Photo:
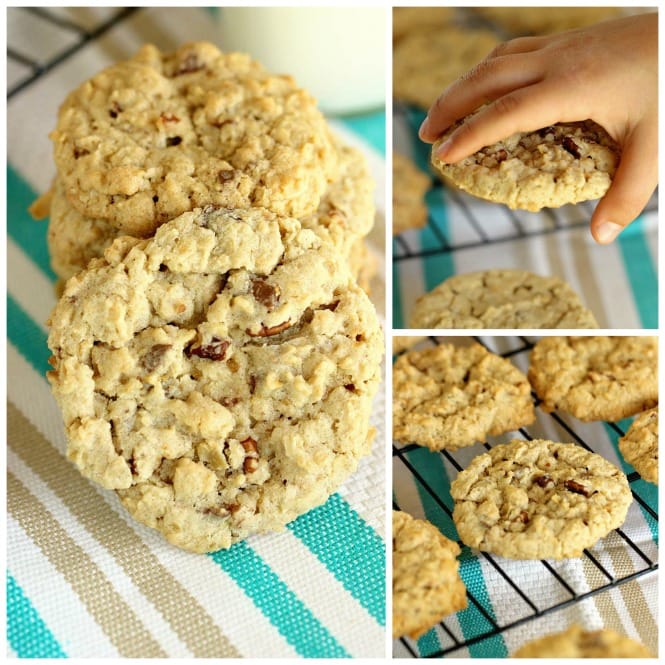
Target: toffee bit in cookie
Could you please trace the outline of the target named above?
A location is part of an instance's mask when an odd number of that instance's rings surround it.
[[[249,437],[244,440],[240,442],[245,452],[250,453],[258,453],[257,442],[253,438]]]
[[[173,136],[175,137],[167,137],[166,142],[167,147],[171,147],[179,145],[182,141],[182,137],[178,136]]]
[[[263,326],[258,332],[252,332],[250,329],[246,329],[246,333],[251,337],[266,337],[278,334],[286,330],[291,327],[290,319],[280,324],[270,327]]]
[[[497,163],[500,163],[506,160],[508,157],[507,151],[505,149],[501,149],[494,154],[494,157]]]
[[[142,357],[142,365],[148,372],[152,372],[161,364],[164,357],[168,350],[172,348],[172,345],[168,344],[156,344]]]
[[[321,306],[321,309],[325,309],[334,312],[337,308],[339,304],[339,300],[336,300],[331,303],[327,304]]]
[[[202,512],[205,514],[209,514],[214,515],[218,517],[224,518],[229,516],[230,512],[228,508],[224,506],[212,506],[205,508]]]
[[[222,340],[213,337],[210,343],[196,347],[191,347],[185,351],[190,358],[193,355],[205,359],[217,361],[221,361],[225,359],[227,349],[230,345],[229,340]]]
[[[554,134],[556,130],[553,126],[549,126],[542,128],[537,132],[540,137],[543,138],[547,137],[550,134]]]
[[[562,147],[569,153],[577,159],[579,159],[581,156],[578,145],[574,142],[572,138],[565,136],[562,140]]]
[[[79,159],[80,157],[85,156],[90,154],[90,151],[86,149],[82,148],[74,147],[73,154],[75,159]]]
[[[112,107],[109,111],[109,116],[114,119],[117,118],[118,114],[122,112],[122,108],[115,100],[112,105]]]
[[[249,457],[244,460],[243,465],[243,471],[246,475],[254,472],[257,470],[259,463],[257,458]]]
[[[539,487],[544,488],[554,483],[553,479],[550,476],[545,474],[545,475],[534,476],[534,483],[538,485]]]
[[[262,279],[257,278],[252,280],[252,293],[255,299],[266,307],[269,311],[273,309],[279,301],[280,295],[279,288]]]
[[[564,482],[564,486],[567,490],[587,497],[591,496],[591,492],[583,485],[571,479]]]
[[[175,115],[171,113],[167,114],[163,113],[160,115],[160,119],[163,123],[172,122],[179,122],[180,118]]]
[[[223,169],[218,172],[218,178],[219,182],[227,182],[233,179],[235,174],[234,170],[230,169]]]
[[[174,75],[177,76],[198,71],[204,68],[204,64],[200,62],[195,54],[189,53],[183,60],[178,67]]]

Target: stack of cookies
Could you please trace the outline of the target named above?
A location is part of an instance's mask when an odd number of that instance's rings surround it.
[[[60,109],[53,140],[57,175],[51,193],[35,207],[50,211],[49,244],[54,270],[67,284],[50,320],[51,385],[64,417],[69,457],[84,475],[116,493],[132,515],[182,548],[200,553],[226,547],[252,533],[275,530],[326,499],[354,469],[371,444],[370,410],[379,381],[383,344],[375,309],[355,279],[363,264],[363,239],[373,224],[372,184],[362,155],[334,137],[312,98],[287,76],[274,76],[244,54],[224,54],[208,43],[190,43],[167,55],[147,45],[128,61],[107,68],[70,94]]]

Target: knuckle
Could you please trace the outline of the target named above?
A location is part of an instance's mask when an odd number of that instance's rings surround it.
[[[510,47],[511,42],[503,42],[496,45],[490,52],[487,57],[488,60],[498,58],[506,54]]]
[[[507,94],[496,100],[492,105],[493,111],[497,116],[504,117],[512,115],[519,110],[520,104],[520,100],[515,96],[511,94]]]

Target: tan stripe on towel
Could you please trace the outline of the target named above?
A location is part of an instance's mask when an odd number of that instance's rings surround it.
[[[653,653],[657,654],[658,628],[643,592],[638,579],[620,584],[617,587],[623,598],[624,604],[640,637],[640,641]],[[625,630],[621,615],[612,598],[610,590],[592,596],[605,627],[625,634]],[[624,577],[634,572],[635,568],[623,542],[618,535],[609,537],[616,537],[616,545],[608,546],[607,551],[612,561],[616,577]],[[609,582],[605,576],[586,555],[583,559],[584,573],[592,589]]]
[[[8,428],[12,433],[9,447],[42,479],[92,535],[104,545],[141,592],[157,609],[169,623],[174,631],[195,657],[240,657],[239,653],[190,592],[179,583],[120,516],[107,505],[89,483],[57,451],[12,403],[8,402]]]
[[[110,639],[123,657],[167,657],[148,632],[138,617],[116,591],[87,553],[75,542],[44,507],[20,482],[10,471],[7,478],[7,495],[8,510],[28,535],[71,586],[91,615]]]

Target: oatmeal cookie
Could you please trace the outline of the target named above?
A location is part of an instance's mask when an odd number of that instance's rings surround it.
[[[578,625],[574,625],[564,631],[550,634],[525,644],[512,655],[516,658],[651,658],[655,657],[643,645],[625,636],[608,629],[586,631]]]
[[[410,348],[420,342],[427,338],[424,336],[393,336],[392,341],[392,351],[393,355],[397,354]]]
[[[643,479],[658,485],[658,406],[638,415],[631,425],[628,431],[619,441],[619,448],[625,460],[634,467]]]
[[[326,500],[369,451],[372,434],[369,423],[372,399],[378,387],[383,340],[374,308],[330,247],[293,219],[277,216],[265,209],[231,210],[210,208],[189,212],[161,226],[152,239],[117,238],[104,255],[68,281],[65,292],[51,315],[49,341],[53,370],[47,375],[63,415],[68,442],[67,455],[85,476],[118,493],[123,504],[137,520],[162,532],[172,544],[198,553],[226,547],[252,533],[277,530],[302,513]]]
[[[456,27],[452,26],[436,26],[407,33],[393,48],[393,93],[396,98],[427,110],[445,88],[483,59],[499,43],[499,39],[489,30]]]
[[[406,352],[397,358],[393,366],[393,438],[404,443],[414,442],[433,450],[454,450],[485,440],[488,435],[497,435],[532,423],[535,418],[528,380],[510,361],[488,351],[478,343],[465,347],[439,343],[436,347]]]
[[[446,183],[482,199],[504,204],[511,208],[538,211],[545,207],[554,208],[566,204],[601,198],[609,188],[620,158],[620,147],[603,128],[591,121],[560,123],[532,132],[519,132],[453,164],[445,164],[436,155],[437,150],[453,131],[463,123],[464,119],[452,125],[432,147],[432,164]]]
[[[470,10],[504,29],[509,34],[514,36],[529,35],[541,35],[586,27],[607,19],[620,17],[623,13],[621,7],[477,7]]]
[[[51,134],[56,165],[70,203],[86,217],[103,219],[132,236],[148,235],[161,223],[193,208],[213,204],[231,208],[265,207],[277,213],[299,217],[314,213],[329,182],[337,178],[337,161],[330,133],[314,99],[296,86],[290,77],[273,75],[243,53],[222,53],[209,42],[187,43],[171,54],[162,54],[152,45],[143,46],[132,59],[108,67],[68,95],[59,112],[56,128]]]
[[[447,538],[430,522],[414,518],[406,513],[393,510],[393,587],[393,637],[408,636],[415,639],[428,630],[444,617],[467,607],[466,589],[459,575],[459,564],[456,558],[460,551],[459,545]]]
[[[562,328],[597,328],[598,324],[590,311],[583,306],[579,298],[569,285],[558,278],[541,276],[522,270],[496,269],[452,276],[443,282],[430,292],[417,299],[411,316],[410,327],[426,329],[495,328],[514,328],[547,329]]]
[[[375,207],[373,198],[374,184],[364,156],[358,149],[345,145],[336,139],[335,144],[340,174],[328,187],[315,213],[301,219],[302,225],[315,231],[322,239],[333,244],[341,255],[349,257],[357,276],[363,271],[365,283],[371,275],[371,257],[366,271],[362,238],[369,233],[374,223]],[[104,219],[86,217],[69,203],[61,179],[56,177],[49,199],[48,208],[43,204],[39,206],[40,217],[49,216],[48,244],[52,268],[63,281],[85,268],[92,258],[100,257],[115,238],[127,234]]]
[[[474,458],[468,467],[459,473],[451,485],[451,494],[455,502],[453,517],[460,538],[466,545],[512,559],[558,559],[581,556],[582,552],[624,522],[632,497],[626,476],[615,466],[600,456],[572,443],[558,443],[542,440],[514,440],[508,443],[497,445],[485,453]]]
[[[444,26],[454,20],[455,16],[455,7],[393,7],[392,12],[392,19],[393,41],[398,41],[407,34],[411,34],[422,29],[430,29],[434,26]]]
[[[421,228],[427,225],[428,210],[424,200],[424,195],[430,187],[430,178],[416,167],[412,160],[400,153],[393,153],[393,226],[392,231],[393,235],[397,235],[407,230]]]
[[[546,337],[539,341],[532,350],[528,375],[529,380],[541,401],[540,407],[548,413],[556,409],[570,414],[583,421],[607,420],[614,421],[639,413],[658,404],[658,382],[657,373],[658,359],[657,338],[644,336],[613,337],[609,336],[588,336],[584,337]]]

